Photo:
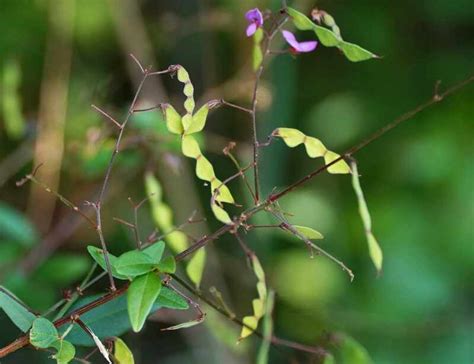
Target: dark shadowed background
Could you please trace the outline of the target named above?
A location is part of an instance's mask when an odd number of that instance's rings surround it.
[[[95,233],[49,193],[29,183],[18,189],[14,183],[39,163],[44,164],[37,174],[40,179],[78,204],[95,198],[118,130],[89,106],[94,102],[121,120],[141,77],[129,53],[160,70],[178,62],[187,68],[193,82],[198,105],[217,97],[246,106],[250,103],[254,78],[250,60],[252,41],[245,36],[245,11],[256,6],[278,11],[280,1],[195,0],[0,0],[0,61],[2,110],[0,116],[0,284],[8,287],[39,313],[57,300],[63,289],[75,287],[92,263],[84,247],[98,243]],[[367,253],[367,246],[349,176],[324,174],[281,200],[281,207],[292,215],[293,223],[313,227],[326,236],[319,244],[345,262],[356,273],[354,283],[336,265],[324,258],[311,259],[303,244],[280,231],[259,229],[244,236],[249,246],[256,251],[267,274],[268,285],[276,289],[275,332],[280,337],[314,346],[326,343],[328,333],[345,332],[363,344],[376,363],[472,363],[474,359],[473,317],[474,230],[473,170],[474,86],[468,88],[416,117],[356,154],[361,181],[373,220],[373,230],[384,251],[384,273],[378,278]],[[294,58],[288,55],[274,57],[265,71],[259,97],[258,131],[262,141],[277,126],[295,127],[322,140],[330,149],[342,152],[403,112],[432,97],[436,81],[441,79],[440,90],[471,75],[474,63],[474,8],[471,0],[391,1],[297,0],[288,3],[306,13],[315,5],[333,14],[344,38],[382,55],[383,59],[351,64],[336,49],[319,46],[316,52]],[[176,140],[168,135],[159,111],[133,116],[112,176],[111,186],[104,207],[104,228],[110,250],[117,254],[134,246],[133,233],[111,218],[133,219],[127,196],[138,201],[146,196],[143,176],[146,170],[156,174],[164,188],[164,199],[173,207],[175,224],[183,222],[195,209],[209,220],[188,230],[196,237],[220,226],[209,213],[209,190],[194,176],[192,160],[181,158]],[[194,318],[192,312],[178,314],[160,309],[147,323],[143,333],[124,335],[139,363],[252,363],[261,341],[254,336],[235,346],[240,329],[203,305],[210,319],[195,328],[170,333],[160,332],[160,328]],[[250,313],[256,282],[236,241],[228,235],[208,247],[209,261],[200,290],[207,296],[214,285],[239,318]],[[251,159],[251,126],[248,116],[231,109],[220,109],[210,114],[202,146],[221,178],[235,173],[234,165],[221,152],[230,140],[237,142],[235,153],[245,166]],[[321,164],[305,156],[303,148],[289,149],[278,141],[262,153],[261,170],[264,195],[293,182]],[[182,104],[181,86],[167,76],[148,82],[139,104],[145,107],[164,102]],[[270,363],[318,363],[311,355],[284,348],[271,349]],[[2,363],[47,363],[47,355],[27,348],[4,359]],[[0,311],[0,347],[5,345],[21,334]],[[147,203],[138,214],[143,237],[155,228]],[[240,203],[250,202],[241,181],[229,185]],[[88,293],[96,293],[107,286],[104,279]],[[254,223],[272,223],[263,215],[257,215]],[[92,362],[103,362],[101,356],[93,356]]]

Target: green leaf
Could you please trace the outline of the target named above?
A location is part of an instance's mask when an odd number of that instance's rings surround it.
[[[148,273],[149,272],[154,269],[154,265],[157,263],[152,256],[148,254],[144,251],[133,250],[125,253],[118,257],[114,265],[114,266],[118,273],[127,276],[131,278]],[[153,253],[156,249],[153,245],[148,248],[154,248]]]
[[[352,364],[372,364],[373,362],[369,354],[365,348],[359,343],[351,337],[347,335],[343,335],[340,345],[341,358],[343,363]]]
[[[88,246],[87,249],[92,258],[95,260],[104,271],[107,271],[105,259],[103,250],[94,246]],[[108,254],[109,260],[111,267],[112,274],[115,278],[123,280],[128,280],[128,277],[117,272],[115,265],[117,261],[117,257],[109,253]]]
[[[176,270],[176,262],[173,256],[169,256],[165,258],[157,265],[157,267],[160,272],[167,273],[174,273]]]
[[[333,355],[329,353],[327,353],[324,358],[323,364],[336,364],[335,360]]]
[[[47,260],[35,273],[35,278],[46,281],[61,286],[65,286],[73,283],[85,275],[90,268],[91,264],[89,259],[82,255],[63,253],[55,255]]]
[[[146,319],[150,312],[155,301],[160,293],[161,287],[161,280],[155,273],[151,272],[148,274],[135,278],[130,285],[127,292],[127,304],[130,321],[134,332],[139,332],[142,328]]]
[[[76,352],[75,348],[69,341],[63,340],[57,340],[56,342],[52,344],[52,346],[57,349],[57,353],[52,357],[57,361],[58,364],[66,364],[73,360],[75,356]]]
[[[206,254],[204,249],[199,249],[193,256],[186,267],[186,271],[189,277],[196,287],[199,287],[202,277],[205,266]]]
[[[359,46],[358,45],[343,41],[339,46],[342,51],[349,60],[353,62],[356,62],[368,60],[374,58],[380,58],[375,54],[371,52],[366,50]]]
[[[166,121],[167,129],[168,127],[169,132],[180,135],[183,131],[183,125],[182,127],[181,117],[173,107],[172,105],[168,104],[164,104],[163,103],[162,108],[164,112],[164,117]]]
[[[327,47],[335,47],[340,45],[342,40],[341,39],[341,38],[330,30],[321,26],[319,26],[315,24],[314,26],[314,30],[318,38],[323,45]]]
[[[294,224],[294,228],[299,232],[305,236],[309,239],[323,239],[324,237],[321,233],[311,228],[303,226],[295,225]]]
[[[154,304],[163,307],[173,309],[185,310],[189,308],[188,302],[181,296],[172,290],[166,287],[162,287],[160,291],[159,295]]]
[[[52,322],[45,318],[39,317],[34,320],[29,336],[31,344],[36,347],[41,348],[47,348],[51,347],[53,343],[57,341],[59,336],[56,328]]]
[[[4,287],[0,287],[0,307],[6,314],[10,319],[21,331],[26,332],[29,330],[33,323],[36,318],[34,314],[27,310],[20,300]]]
[[[38,241],[38,235],[32,224],[20,213],[4,203],[0,202],[0,240],[8,240],[22,245],[26,247],[30,247]]]
[[[121,364],[133,364],[135,363],[134,359],[133,354],[124,341],[117,337],[114,343],[114,356],[118,363]]]
[[[154,264],[158,264],[160,261],[162,257],[165,248],[165,244],[163,241],[159,241],[143,249],[143,253],[147,254],[151,259]]]

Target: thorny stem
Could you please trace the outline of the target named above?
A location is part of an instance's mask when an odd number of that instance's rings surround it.
[[[389,124],[381,128],[361,143],[351,148],[344,155],[348,154],[352,155],[365,147],[405,121],[411,119],[419,113],[459,91],[466,86],[474,81],[474,76],[471,76],[448,89],[443,93],[434,95],[431,99],[399,117]],[[300,186],[345,157],[341,157],[313,172],[308,175],[277,194],[272,194],[262,203],[248,210],[240,215],[241,220],[244,216],[247,220],[256,213],[266,208],[291,191]],[[232,224],[222,226],[212,234],[204,236],[187,249],[176,256],[177,261],[181,260],[207,245],[211,241],[216,239],[228,232],[234,230],[240,218],[236,218]],[[75,310],[72,315],[79,316],[95,308],[100,306],[125,293],[128,289],[129,283],[125,283],[123,286]],[[0,359],[24,347],[29,344],[29,336],[26,335],[19,338],[8,345],[0,349]],[[275,344],[283,345],[307,351],[308,348],[304,346],[273,337],[271,341]],[[220,313],[227,316],[224,310],[221,309],[210,301],[205,299],[196,291],[196,296],[200,298]],[[53,322],[57,328],[71,321],[71,316],[69,315]],[[229,317],[230,320],[241,324],[236,318]],[[174,277],[180,284],[182,282],[187,285],[184,281],[180,281]],[[256,331],[255,334],[261,337],[260,333]]]

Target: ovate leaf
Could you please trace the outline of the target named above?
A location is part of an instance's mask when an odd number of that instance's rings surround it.
[[[232,222],[231,218],[230,217],[227,212],[215,203],[211,205],[211,208],[213,212],[215,217],[220,221],[225,224],[231,224]]]
[[[17,327],[24,332],[28,331],[37,317],[32,313],[22,304],[20,300],[4,287],[0,287],[0,307]]]
[[[94,246],[88,246],[87,249],[92,258],[95,260],[104,271],[107,271],[107,269],[103,250]],[[129,278],[125,275],[119,274],[115,267],[116,262],[118,258],[112,254],[108,253],[108,256],[111,267],[112,274],[115,278],[123,280],[127,280]]]
[[[119,364],[133,364],[135,363],[134,359],[133,354],[124,341],[117,337],[114,343],[114,356],[116,360],[117,360]]]
[[[174,134],[182,134],[183,130],[182,124],[181,121],[181,117],[177,112],[172,106],[168,104],[163,104],[162,108],[164,112],[164,119],[165,117],[167,127],[170,132]]]
[[[315,24],[306,16],[302,13],[290,7],[287,7],[287,12],[294,24],[297,29],[302,30],[310,30],[314,29]]]
[[[75,348],[70,342],[63,339],[59,339],[61,340],[57,340],[54,344],[53,342],[52,346],[57,349],[57,353],[53,355],[53,358],[56,359],[57,363],[60,364],[66,364],[73,360],[75,356],[76,352]]]
[[[182,153],[187,157],[196,159],[197,158],[201,155],[201,151],[199,145],[194,137],[190,135],[184,135],[182,138]]]
[[[359,46],[358,45],[343,41],[340,45],[340,48],[344,54],[350,61],[355,62],[363,61],[368,60],[374,58],[379,58],[379,57],[371,52],[366,50]]]
[[[114,265],[115,268],[119,274],[124,275],[131,278],[150,272],[154,267],[155,263],[151,256],[143,251],[134,250],[125,253],[118,257]]]
[[[135,278],[130,285],[127,292],[127,304],[130,322],[134,332],[139,332],[142,328],[146,319],[151,311],[152,307],[160,292],[161,288],[161,282],[158,276],[155,273],[151,272],[148,274]]]
[[[202,155],[200,155],[196,160],[196,174],[199,179],[206,181],[211,181],[214,177],[215,179],[215,173],[212,165],[208,160],[207,158]]]
[[[48,348],[52,346],[58,339],[58,332],[56,328],[52,322],[45,318],[39,317],[34,320],[29,336],[31,344],[36,347],[41,348]]]
[[[158,264],[160,261],[164,252],[165,244],[163,241],[159,241],[149,246],[143,250],[143,253],[147,254],[151,259],[151,260],[154,264]]]
[[[185,133],[188,134],[196,133],[202,131],[205,125],[207,118],[209,110],[209,108],[208,104],[204,104],[192,117],[192,121],[190,126],[185,130]]]
[[[159,295],[154,304],[166,308],[177,309],[181,310],[185,310],[189,308],[188,302],[181,296],[175,292],[171,289],[166,287],[162,287]]]

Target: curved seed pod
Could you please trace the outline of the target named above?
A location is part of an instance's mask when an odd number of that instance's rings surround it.
[[[297,129],[291,128],[277,128],[272,134],[273,136],[282,138],[286,145],[292,148],[304,143],[307,155],[311,158],[323,157],[326,164],[329,164],[340,157],[340,155],[327,149],[319,139],[313,137],[307,136]],[[343,174],[352,173],[348,165],[344,160],[341,160],[336,163],[328,167],[327,171],[332,174]]]
[[[257,329],[259,321],[265,313],[266,302],[267,298],[267,289],[265,281],[265,275],[262,267],[256,255],[252,253],[251,260],[253,269],[258,281],[257,282],[257,287],[258,297],[252,301],[253,311],[253,315],[243,317],[243,323],[247,326],[243,326],[242,329],[239,340],[240,341],[249,336]]]

